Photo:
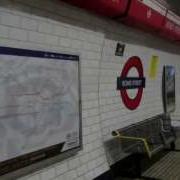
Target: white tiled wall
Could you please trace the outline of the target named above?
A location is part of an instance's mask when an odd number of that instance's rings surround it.
[[[179,71],[178,55],[166,53],[161,51],[141,46],[129,44],[126,44],[125,52],[123,57],[114,56],[114,49],[116,49],[117,41],[113,40],[106,40],[103,51],[103,55],[100,68],[101,69],[100,82],[100,89],[99,93],[100,97],[100,107],[101,127],[103,131],[103,140],[106,142],[112,140],[111,132],[134,123],[151,117],[159,114],[163,113],[162,96],[162,74],[164,65],[173,65],[176,67],[177,101],[177,110],[174,114],[178,113],[179,101],[178,102],[179,76],[180,76]],[[146,78],[146,86],[144,90],[142,100],[139,107],[135,110],[128,110],[123,103],[120,96],[120,92],[116,90],[116,83],[117,77],[120,77],[121,72],[124,65],[127,60],[133,56],[139,56],[142,62],[144,70],[144,75]],[[120,150],[116,143],[115,143],[113,147],[113,143],[106,144],[112,147],[106,147],[107,151],[108,159],[107,159],[110,164],[112,164],[117,161],[121,158]],[[159,60],[158,70],[157,73],[157,77],[154,79],[149,78],[149,67],[152,56],[158,56]],[[129,96],[135,97],[137,90],[132,90],[129,92]],[[132,73],[137,76],[137,71],[131,72]],[[129,74],[130,76],[133,74]]]
[[[115,128],[119,128],[162,112],[161,91],[161,80],[162,66],[165,64],[175,64],[177,68],[180,68],[180,63],[178,55],[162,52],[166,51],[178,53],[178,48],[164,41],[147,34],[131,29],[105,18],[99,17],[74,7],[62,3],[58,0],[0,0],[0,45],[5,46],[62,52],[70,52],[81,55],[82,107],[83,143],[83,150],[76,155],[62,162],[56,163],[32,174],[25,176],[19,179],[26,180],[91,180],[109,169],[109,164],[119,159],[116,153],[112,159],[112,151],[109,151],[105,142],[111,139],[111,131]],[[158,76],[156,80],[149,80],[147,77],[147,84],[145,89],[141,105],[136,111],[130,111],[125,108],[116,89],[116,80],[122,69],[123,65],[129,56],[137,55],[141,57],[143,63],[145,74],[148,78],[148,64],[152,55],[158,55],[160,59],[160,63],[158,71]],[[126,45],[124,57],[118,57],[114,56],[117,41],[123,41]],[[177,80],[180,76],[179,70],[177,70]],[[176,117],[180,116],[180,113],[177,109]],[[179,87],[179,83],[177,83],[177,92]],[[180,102],[180,98],[176,99]],[[177,103],[178,108],[180,103]]]

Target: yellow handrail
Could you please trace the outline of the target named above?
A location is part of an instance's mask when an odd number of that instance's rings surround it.
[[[113,130],[112,135],[121,139],[128,139],[138,141],[136,140],[141,141],[142,141],[144,145],[145,149],[146,152],[149,158],[151,158],[152,154],[150,150],[149,146],[146,139],[144,138],[137,137],[125,136],[121,135],[118,131],[114,131]]]

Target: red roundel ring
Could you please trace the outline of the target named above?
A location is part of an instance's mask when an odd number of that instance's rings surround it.
[[[135,98],[133,98],[133,99],[129,97],[126,89],[121,89],[120,91],[122,99],[123,102],[128,109],[132,110],[136,109],[139,105],[141,101],[143,92],[143,87],[139,87],[141,88],[138,88],[138,92]],[[131,68],[136,68],[137,72],[138,72],[139,78],[143,78],[144,77],[143,66],[140,58],[136,56],[134,56],[130,58],[126,63],[122,71],[121,76],[123,78],[127,77],[128,73]]]

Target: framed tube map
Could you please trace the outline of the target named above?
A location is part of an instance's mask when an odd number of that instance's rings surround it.
[[[165,67],[164,65],[163,80],[163,97],[164,105],[164,109],[166,113],[170,113],[175,111],[175,67],[173,66],[166,65]]]
[[[82,145],[81,136],[81,114],[80,83],[79,56],[70,54],[61,54],[57,53],[5,47],[0,47],[0,175],[4,174],[43,160],[69,151],[80,150]]]

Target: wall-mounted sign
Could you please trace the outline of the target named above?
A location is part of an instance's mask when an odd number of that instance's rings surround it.
[[[150,59],[149,70],[149,78],[154,79],[156,78],[158,70],[159,61],[159,57],[157,56],[152,56],[151,61]]]
[[[2,175],[15,170],[57,155],[62,155],[66,152],[79,150],[81,147],[81,125],[80,98],[79,61],[79,56],[68,54],[63,54],[50,52],[38,51],[5,47],[0,47],[0,80],[1,84],[0,89],[0,133],[1,137],[0,142],[0,175]]]
[[[175,92],[175,67],[173,66],[166,65],[165,67],[164,65],[163,76],[163,98],[164,110],[166,113],[170,113],[175,111],[175,99],[176,101]]]
[[[122,71],[121,76],[117,78],[117,90],[120,90],[121,97],[124,104],[128,109],[132,110],[136,109],[139,105],[141,101],[143,93],[143,88],[145,88],[145,79],[143,70],[143,66],[141,61],[139,57],[135,56],[133,56],[127,61]],[[138,89],[138,91],[135,98],[130,98],[127,91],[129,90],[127,89]],[[129,71],[133,68],[135,68],[136,69],[138,73],[138,77],[128,77],[128,75]]]
[[[118,56],[123,56],[124,55],[125,45],[126,44],[117,43],[115,55]]]

